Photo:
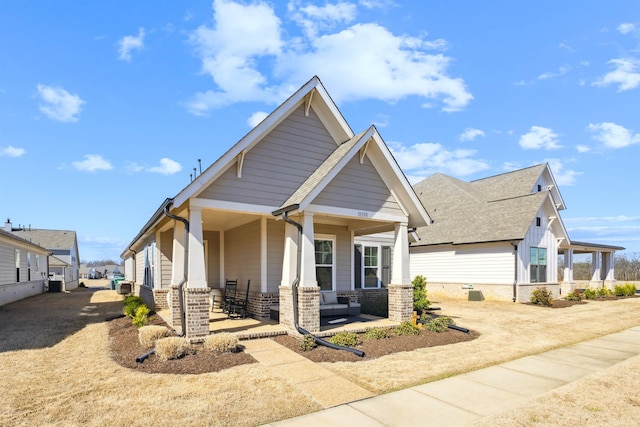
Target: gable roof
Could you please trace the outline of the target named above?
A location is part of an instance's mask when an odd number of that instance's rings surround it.
[[[548,167],[544,164],[521,170],[469,182],[465,182],[443,174],[435,174],[413,186],[419,198],[429,206],[434,223],[428,230],[417,230],[421,240],[411,244],[415,246],[441,244],[462,244],[516,240],[520,240],[524,238],[540,209],[547,203],[558,219],[557,233],[569,239],[564,226],[559,218],[552,194],[548,191],[532,192],[535,184]]]
[[[76,236],[76,232],[71,230],[55,230],[33,229],[21,229],[19,230],[13,230],[12,233],[28,241],[32,242],[49,250],[64,249],[71,249],[75,247],[77,243]]]
[[[11,233],[4,230],[0,229],[0,239],[9,240],[17,244],[21,244],[49,254],[49,251],[45,248],[37,244],[16,235],[12,231]]]

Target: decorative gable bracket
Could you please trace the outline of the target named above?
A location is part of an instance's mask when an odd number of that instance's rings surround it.
[[[242,171],[244,160],[246,154],[246,150],[242,150],[237,156],[236,169],[237,178],[242,178]]]
[[[370,142],[370,138],[362,147],[359,151],[359,163],[362,164],[363,164],[365,155]]]
[[[306,98],[305,103],[305,107],[304,109],[305,113],[305,117],[309,117],[309,112],[311,105],[313,97],[313,93],[314,94],[316,90],[314,87],[314,89],[310,91],[310,92]]]
[[[555,216],[549,216],[548,219],[548,223],[547,228],[550,229],[552,224],[555,219],[557,219],[557,217]]]

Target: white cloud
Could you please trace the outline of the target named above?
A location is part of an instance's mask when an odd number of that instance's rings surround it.
[[[148,172],[157,173],[164,175],[172,175],[182,170],[182,166],[178,163],[168,158],[163,158],[159,160],[160,166],[151,167],[147,169]]]
[[[144,170],[144,168],[143,166],[138,164],[139,163],[129,161],[128,163],[127,161],[126,170],[130,173],[135,173],[140,172]]]
[[[577,176],[581,175],[583,172],[578,172],[571,169],[565,170],[562,162],[558,159],[547,159],[545,160],[549,165],[551,170],[556,181],[559,186],[570,186],[574,184]]]
[[[131,61],[131,52],[134,50],[141,50],[144,46],[144,41],[145,31],[143,27],[140,27],[137,36],[126,36],[119,40],[119,49],[118,47],[119,55],[119,59],[127,62]]]
[[[268,113],[260,111],[255,113],[249,118],[247,122],[251,128],[252,128],[256,126],[264,120],[268,115]]]
[[[589,146],[583,145],[578,145],[577,144],[576,149],[579,153],[585,153],[591,151],[591,149]]]
[[[253,101],[275,103],[283,100],[302,83],[314,75],[320,76],[337,102],[365,99],[379,99],[391,103],[410,96],[422,97],[425,107],[438,100],[445,112],[462,110],[473,98],[462,79],[449,76],[448,71],[452,58],[432,51],[445,49],[445,40],[429,40],[424,36],[395,35],[386,28],[374,23],[360,23],[348,26],[354,9],[342,2],[322,7],[299,7],[298,1],[289,3],[294,23],[301,27],[302,36],[297,36],[290,31],[284,32],[282,22],[270,5],[260,0],[244,5],[225,0],[214,0],[214,26],[200,26],[190,37],[202,60],[202,71],[211,76],[217,88],[195,94],[186,107],[192,114],[205,115],[208,111],[236,102]],[[312,32],[303,21],[316,18]]]
[[[640,60],[633,58],[620,58],[611,60],[607,63],[613,64],[616,69],[606,74],[591,84],[593,85],[602,87],[612,84],[618,84],[618,92],[634,89],[640,86]]]
[[[542,74],[537,77],[538,80],[544,80],[556,77],[562,76],[568,73],[572,69],[569,65],[564,65],[560,67],[559,68],[557,72],[547,72]]]
[[[612,148],[623,148],[633,144],[640,143],[640,133],[635,133],[618,124],[610,122],[600,122],[602,123],[589,124],[588,128],[593,134],[593,139],[602,143],[607,147]]]
[[[26,153],[26,150],[9,145],[9,146],[4,147],[0,147],[0,158],[1,156],[14,157],[20,157]]]
[[[71,94],[64,89],[59,87],[48,86],[38,83],[37,87],[40,97],[43,102],[38,106],[41,112],[51,119],[63,122],[74,122],[78,121],[78,115],[82,109],[82,105],[86,103],[76,94]]]
[[[621,23],[617,28],[618,31],[622,34],[626,34],[631,33],[636,31],[636,27],[634,23]]]
[[[463,141],[471,141],[475,140],[478,136],[485,136],[485,132],[481,130],[473,128],[468,128],[464,130],[464,131],[460,136],[460,140]]]
[[[333,29],[336,24],[343,23],[347,23],[352,22],[356,14],[356,5],[351,3],[339,2],[334,4],[328,3],[321,7],[314,5],[301,6],[299,1],[291,1],[288,5],[288,10],[290,11],[292,18],[303,30],[308,37],[316,37],[318,32],[321,30]]]
[[[558,143],[558,135],[554,133],[552,129],[536,126],[531,126],[529,133],[522,135],[519,141],[520,146],[525,149],[538,149],[543,148],[548,150],[551,149],[556,149],[561,147]]]
[[[472,158],[477,152],[476,150],[464,149],[448,150],[440,144],[436,143],[420,143],[407,147],[400,144],[393,144],[390,148],[395,158],[400,166],[407,174],[412,183],[417,182],[434,173],[439,172],[457,176],[466,176],[476,172],[488,169],[489,165],[483,160],[479,160]]]
[[[83,171],[93,172],[99,170],[110,170],[114,168],[109,161],[104,159],[99,155],[92,154],[84,155],[85,160],[72,162],[72,166],[78,170]]]

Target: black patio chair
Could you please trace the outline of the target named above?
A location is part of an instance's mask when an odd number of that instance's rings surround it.
[[[248,279],[247,284],[246,292],[244,296],[244,299],[240,299],[236,293],[236,297],[230,304],[228,312],[228,316],[231,318],[246,318],[247,316],[248,302],[250,285],[250,281]]]
[[[237,280],[226,280],[225,285],[224,291],[224,295],[222,299],[222,306],[223,312],[229,312],[229,308],[232,302],[235,301],[237,290]]]

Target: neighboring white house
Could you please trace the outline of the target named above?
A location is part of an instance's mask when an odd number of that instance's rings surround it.
[[[48,276],[48,257],[50,253],[47,249],[19,237],[0,228],[0,306],[44,292],[45,286]]]
[[[418,196],[428,208],[434,223],[427,229],[417,229],[420,241],[410,243],[410,276],[422,275],[426,277],[428,290],[462,296],[471,288],[482,291],[485,296],[522,302],[528,301],[534,287],[544,286],[553,291],[555,297],[573,290],[573,253],[593,253],[593,269],[592,286],[614,286],[614,252],[625,248],[571,241],[558,211],[565,210],[565,204],[548,164],[541,164],[527,168],[470,182],[466,182],[441,174],[436,174],[416,184],[414,188]],[[564,254],[564,278],[558,278],[558,254]]]
[[[49,273],[56,274],[58,279],[63,281],[62,290],[71,290],[77,288],[79,284],[79,276],[80,260],[76,232],[71,230],[58,230],[36,229],[28,227],[23,227],[13,228],[10,221],[5,222],[5,231],[9,231],[15,235],[45,248],[54,256],[59,260],[55,262],[56,267],[51,269]]]
[[[243,289],[250,280],[249,314],[258,318],[268,317],[270,305],[279,303],[280,323],[290,330],[296,330],[296,322],[311,333],[319,331],[319,307],[321,295],[331,291],[358,301],[365,292],[384,293],[388,300],[389,318],[398,321],[409,320],[413,306],[409,259],[408,229],[427,225],[432,221],[374,126],[355,135],[318,79],[314,77],[304,85],[178,194],[164,202],[123,252],[125,278],[134,281],[142,297],[155,308],[169,308],[172,327],[182,327],[184,315],[187,337],[195,338],[208,334],[208,307],[209,289],[223,288],[226,279],[238,280],[238,287]],[[385,276],[386,284],[355,278],[354,269],[365,258],[354,251],[356,239],[364,243],[371,263],[374,255],[389,257],[387,267],[380,261],[359,270],[365,275]],[[391,231],[394,236],[389,245],[378,244],[376,234]],[[184,292],[184,312],[179,306],[181,288]],[[292,303],[297,295],[298,307]]]

